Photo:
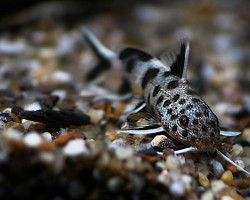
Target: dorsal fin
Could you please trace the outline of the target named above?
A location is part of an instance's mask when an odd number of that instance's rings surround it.
[[[189,43],[187,39],[181,39],[177,44],[172,47],[168,48],[161,56],[161,61],[165,64],[171,68],[171,73],[181,78],[185,81],[186,81],[187,71],[187,66],[189,51]]]
[[[145,62],[153,58],[153,56],[146,52],[136,48],[131,47],[127,47],[121,51],[119,57],[119,59],[124,60],[129,58],[133,56],[137,56],[139,60],[143,61],[144,62]]]

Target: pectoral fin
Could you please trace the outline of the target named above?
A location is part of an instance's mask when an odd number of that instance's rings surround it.
[[[242,132],[227,131],[222,131],[221,129],[220,134],[221,136],[232,137],[236,137],[242,134]]]
[[[135,134],[154,134],[165,131],[164,130],[160,123],[155,116],[148,112],[136,112],[138,113],[133,113],[128,116],[127,120],[123,125],[120,131],[118,131],[122,133]]]

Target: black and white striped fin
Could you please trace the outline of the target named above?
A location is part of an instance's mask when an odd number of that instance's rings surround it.
[[[186,81],[187,77],[187,67],[189,52],[189,43],[187,39],[182,39],[174,46],[169,48],[164,52],[162,53],[161,58],[162,63],[163,63],[171,68],[171,73],[181,78],[185,81]]]
[[[81,29],[85,39],[92,49],[97,56],[102,59],[103,58],[110,59],[116,57],[116,53],[115,53],[103,45],[89,30],[85,27]]]
[[[91,80],[95,79],[98,75],[102,73],[102,72],[111,68],[111,59],[116,58],[116,54],[112,51],[104,46],[87,28],[82,28],[82,32],[86,41],[93,51],[98,58],[98,62],[95,67],[93,67],[91,71],[87,74],[87,80]]]
[[[241,135],[243,133],[241,132],[228,131],[224,131],[220,130],[220,136],[232,137],[236,137]]]

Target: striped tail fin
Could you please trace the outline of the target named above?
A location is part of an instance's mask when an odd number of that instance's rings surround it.
[[[90,81],[94,79],[104,71],[110,69],[111,67],[111,59],[115,58],[117,57],[115,53],[109,49],[104,46],[87,28],[82,28],[82,32],[86,41],[93,51],[97,57],[98,58],[98,62],[93,68],[87,75],[86,77],[88,81]]]

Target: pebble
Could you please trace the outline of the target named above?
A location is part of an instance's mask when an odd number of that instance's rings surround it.
[[[198,180],[201,185],[206,188],[209,188],[210,187],[210,183],[208,179],[203,173],[199,172],[197,172],[198,176]]]
[[[244,151],[242,146],[239,144],[234,144],[232,147],[232,155],[236,157],[237,156],[238,156],[242,155],[243,151]]]
[[[166,168],[170,170],[176,169],[180,167],[180,162],[178,158],[179,157],[177,157],[173,155],[169,155],[169,157],[168,155],[165,163]]]
[[[140,176],[136,174],[130,173],[129,178],[129,179],[134,188],[134,191],[138,192],[142,190],[144,187],[146,182],[144,178],[145,177]]]
[[[130,158],[132,155],[133,157],[133,149],[130,147],[128,146],[124,147],[126,146],[121,146],[115,149],[115,153],[117,158],[123,160]]]
[[[210,160],[212,161],[210,162],[213,168],[214,175],[218,178],[222,177],[221,176],[224,172],[225,171],[221,163],[213,159],[214,160]]]
[[[53,60],[55,58],[56,52],[53,48],[49,47],[47,47],[39,49],[38,54],[41,59],[48,60]]]
[[[120,190],[124,182],[123,181],[120,177],[113,177],[109,179],[107,183],[107,185],[108,189],[112,192],[116,192],[119,191],[119,188]]]
[[[89,155],[90,155],[90,151],[87,147],[85,141],[81,139],[77,139],[69,141],[63,149],[62,152],[63,150],[64,155],[69,156],[77,156],[82,154]]]
[[[3,135],[6,139],[15,140],[21,140],[22,138],[23,133],[22,135],[22,133],[15,129],[10,128],[5,130],[4,130],[2,134],[3,134]]]
[[[187,191],[192,191],[192,183],[193,181],[191,176],[186,174],[185,174],[181,176],[181,180],[184,184]]]
[[[95,123],[96,123],[100,122],[103,118],[105,114],[106,113],[102,110],[92,109],[90,109],[86,114],[90,116],[92,122]]]
[[[197,171],[201,172],[206,176],[208,176],[210,172],[208,166],[208,164],[203,162],[199,163],[196,164]]]
[[[45,140],[49,142],[52,141],[52,137],[50,133],[49,132],[45,132],[41,134],[44,138]]]
[[[68,73],[63,71],[54,71],[56,72],[52,73],[50,79],[57,82],[70,82],[72,80],[72,76]]]
[[[1,119],[0,121],[0,129],[4,129],[5,128],[5,124]]]
[[[27,146],[32,148],[36,147],[42,143],[42,139],[40,135],[39,134],[34,132],[29,132],[31,133],[26,134],[23,139],[23,140],[26,146],[27,144]]]
[[[201,197],[201,200],[214,200],[214,196],[211,190],[207,190],[209,191],[204,192]]]
[[[12,118],[10,114],[11,113],[1,112],[0,113],[0,121],[7,122],[12,120]]]
[[[39,123],[37,122],[24,119],[22,119],[22,124],[25,130],[28,130],[31,125],[34,125]]]
[[[183,182],[181,181],[175,181],[170,185],[169,190],[173,197],[178,197],[176,198],[183,197],[185,194],[185,186]]]
[[[221,180],[228,185],[230,185],[233,181],[234,178],[232,172],[228,170],[226,171],[225,171],[221,177]]]
[[[55,159],[55,154],[54,154],[50,152],[42,152],[39,154],[39,158],[46,163],[53,163],[53,162]]]
[[[168,171],[167,170],[163,170],[160,174],[159,176],[158,174],[157,181],[162,184],[163,184],[163,185],[168,187],[170,184],[170,179],[168,175]]]
[[[235,199],[229,196],[224,196],[220,199],[223,200],[235,200]]]
[[[26,105],[25,104],[24,110],[32,111],[36,111],[42,109],[39,103],[38,102],[34,102],[34,103]]]
[[[216,194],[224,189],[228,187],[222,180],[213,180],[211,183],[211,188],[214,194],[215,193]]]
[[[5,39],[1,39],[0,42],[0,52],[1,54],[14,55],[20,54],[26,51],[28,46],[27,45],[25,41],[20,39],[15,41],[9,41]]]

